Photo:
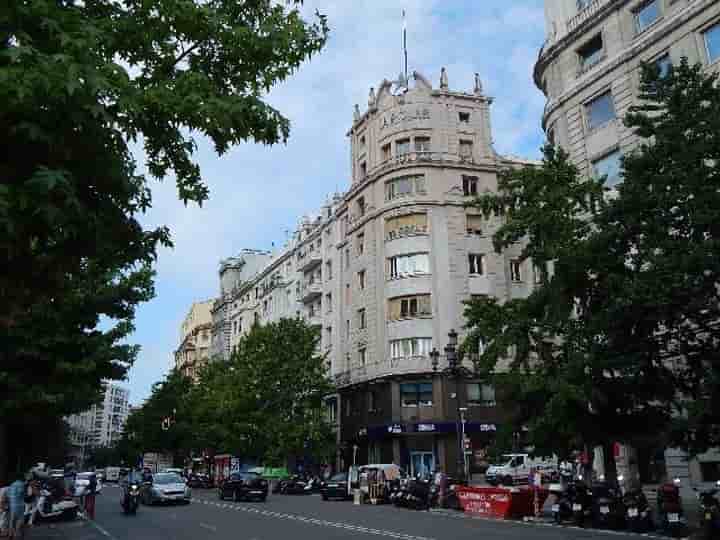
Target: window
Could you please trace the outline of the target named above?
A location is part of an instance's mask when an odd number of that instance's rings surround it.
[[[582,11],[584,9],[590,4],[592,0],[577,0],[577,7],[578,11]]]
[[[358,234],[356,239],[357,241],[356,246],[357,244],[357,251],[358,255],[362,255],[364,252],[364,233],[359,233],[361,234]]]
[[[388,143],[384,145],[383,145],[381,149],[382,153],[382,160],[385,161],[389,160],[391,157],[391,145],[392,144]]]
[[[367,166],[366,162],[362,161],[364,162],[360,163],[360,179],[364,179],[367,175]]]
[[[345,302],[346,304],[350,304],[351,300],[351,296],[350,283],[346,284],[345,293]]]
[[[588,129],[595,129],[615,118],[615,112],[611,93],[608,91],[586,104]]]
[[[327,328],[326,326],[326,340],[328,347],[331,345],[332,339],[332,327],[328,326]]]
[[[465,196],[476,196],[478,192],[478,178],[475,176],[470,176],[462,175],[463,187],[463,192]]]
[[[655,63],[658,69],[660,78],[664,78],[668,76],[672,68],[672,62],[669,54],[665,54],[656,60]]]
[[[481,215],[473,214],[466,214],[466,229],[468,234],[472,234],[481,235],[482,233],[483,218]]]
[[[326,310],[327,313],[332,313],[333,309],[332,302],[332,294],[328,292],[325,296]]]
[[[345,416],[351,416],[352,412],[351,411],[352,407],[352,403],[350,398],[346,398],[345,401],[345,408],[344,406],[345,412]]]
[[[365,366],[366,364],[367,349],[365,347],[358,349],[358,361],[360,366]]]
[[[326,280],[331,280],[332,278],[332,262],[328,260],[325,264],[325,274]]]
[[[552,146],[556,145],[556,137],[555,126],[553,125],[547,129],[546,136],[547,136],[547,140]]]
[[[359,141],[359,145],[361,150],[365,148],[366,144],[366,139],[364,135],[360,137]]]
[[[516,259],[510,261],[510,275],[511,281],[516,282],[522,282],[521,267],[521,262]]]
[[[351,331],[350,321],[348,318],[346,321],[346,338],[349,339],[350,337],[350,329]]]
[[[429,255],[426,253],[405,255],[388,258],[387,273],[390,279],[394,279],[416,275],[429,274]]]
[[[388,219],[385,223],[385,233],[386,239],[390,240],[399,237],[423,233],[427,233],[427,214],[423,213],[421,214],[409,214]]]
[[[424,152],[430,152],[430,137],[415,137],[415,152],[419,153]]]
[[[390,341],[390,355],[392,359],[408,358],[413,357],[425,357],[429,355],[432,347],[432,342],[431,338],[408,338]]]
[[[488,407],[492,407],[496,406],[495,390],[493,386],[479,383],[469,383],[467,386],[467,399],[469,405]]]
[[[360,290],[364,290],[365,288],[366,283],[365,276],[366,278],[366,273],[363,269],[363,271],[358,272],[358,282]]]
[[[469,275],[484,275],[484,256],[481,254],[468,254],[469,264]]]
[[[598,34],[578,49],[578,53],[580,61],[580,68],[583,72],[601,61],[604,57],[602,35]]]
[[[659,18],[660,14],[659,6],[657,0],[652,0],[644,5],[635,12],[635,20],[637,32],[642,32],[654,23]]]
[[[458,112],[458,119],[460,123],[463,123],[468,124],[470,120],[470,112]]]
[[[471,159],[473,155],[473,142],[466,140],[461,140],[459,144],[459,153],[460,157],[464,160]]]
[[[592,162],[593,176],[598,179],[604,177],[605,177],[605,185],[612,187],[621,182],[621,154],[619,150],[616,150],[603,157]]]
[[[350,265],[350,251],[351,250],[347,249],[345,251],[345,268],[348,269]]]
[[[410,153],[410,139],[404,139],[396,141],[395,146],[396,152],[396,156],[399,157],[407,155]]]
[[[711,27],[703,33],[704,40],[709,62],[713,62],[720,59],[720,22]]]
[[[357,201],[357,208],[359,216],[363,216],[365,214],[366,210],[366,203],[364,197],[360,197]]]
[[[368,412],[372,412],[376,411],[377,407],[377,395],[376,391],[372,390],[368,392]]]
[[[391,200],[402,197],[410,196],[416,193],[421,194],[425,194],[425,180],[424,175],[417,175],[415,176],[411,176],[396,178],[387,182],[385,187],[386,191],[386,200]]]
[[[366,329],[367,325],[366,324],[366,308],[362,308],[357,311],[358,317],[358,327],[361,329]]]
[[[426,316],[431,315],[431,295],[416,295],[396,298],[389,300],[389,320],[396,320],[408,318],[415,318],[421,316]]]
[[[702,480],[704,482],[717,482],[720,478],[720,462],[716,461],[701,461],[700,465]]]
[[[537,285],[544,283],[547,279],[548,274],[547,265],[547,264],[541,266],[537,265],[533,265],[534,283]]]
[[[404,407],[425,407],[433,405],[433,398],[432,393],[433,387],[432,382],[428,383],[404,383],[400,385],[401,401],[401,405]]]

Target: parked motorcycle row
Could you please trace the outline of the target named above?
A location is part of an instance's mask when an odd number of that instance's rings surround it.
[[[574,479],[568,479],[560,485],[555,485],[550,491],[557,497],[552,506],[553,519],[558,524],[568,522],[580,527],[591,526],[595,528],[614,529],[624,529],[640,533],[656,530],[672,537],[685,537],[689,534],[688,525],[680,495],[680,482],[677,478],[673,482],[661,485],[657,491],[657,509],[653,511],[643,491],[639,488],[617,488],[601,480],[589,485],[581,477]],[[701,526],[705,538],[720,538],[720,501],[717,497],[718,489],[701,491],[698,495],[701,505]],[[618,478],[620,486],[623,486],[623,476]]]

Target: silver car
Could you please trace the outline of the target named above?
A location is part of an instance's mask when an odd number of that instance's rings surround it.
[[[150,505],[157,503],[180,503],[189,504],[191,497],[191,490],[186,484],[184,479],[175,473],[159,473],[152,476],[152,482],[148,482],[143,485],[142,490],[141,500],[143,504]]]

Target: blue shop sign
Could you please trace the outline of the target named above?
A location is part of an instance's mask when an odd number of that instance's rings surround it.
[[[378,439],[390,436],[396,435],[417,433],[420,434],[431,434],[436,433],[449,434],[457,432],[457,422],[420,422],[408,424],[396,423],[373,426],[361,429],[362,435],[366,435],[372,439]],[[493,433],[497,431],[497,425],[490,423],[466,422],[465,427],[465,433]]]

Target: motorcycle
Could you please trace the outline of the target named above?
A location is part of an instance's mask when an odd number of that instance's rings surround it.
[[[687,521],[684,515],[682,504],[679,491],[680,482],[679,478],[675,478],[672,483],[667,483],[660,486],[657,491],[658,513],[660,528],[666,533],[673,537],[680,537],[687,536]]]
[[[622,497],[619,492],[605,481],[602,480],[593,484],[592,489],[592,519],[593,527],[598,528],[617,529],[621,528],[624,523],[625,510],[622,501]]]
[[[627,527],[631,532],[642,533],[648,532],[654,528],[651,512],[647,498],[640,487],[632,488],[625,490],[622,488],[624,479],[622,475],[619,475],[618,480],[623,491],[622,498],[622,503],[625,510],[625,518]]]
[[[580,527],[584,527],[587,518],[591,518],[593,505],[592,492],[584,482],[582,476],[579,476],[578,479],[569,484],[567,490],[567,504],[569,505],[572,515],[572,520],[574,524]]]
[[[29,513],[36,512],[36,518],[40,521],[72,520],[76,518],[79,510],[79,506],[70,496],[66,495],[59,497],[54,496],[48,487],[43,487],[40,492],[36,505]]]
[[[139,505],[140,497],[140,489],[138,483],[131,483],[125,488],[121,502],[124,514],[136,514]]]
[[[561,484],[552,484],[549,490],[551,496],[555,496],[555,501],[551,507],[554,522],[559,525],[564,521],[571,520],[573,516],[572,503],[570,500],[568,493],[568,487]]]
[[[720,538],[720,500],[715,496],[719,493],[720,481],[716,484],[718,487],[701,491],[697,495],[700,502],[700,526],[702,533],[704,539],[708,540]]]

